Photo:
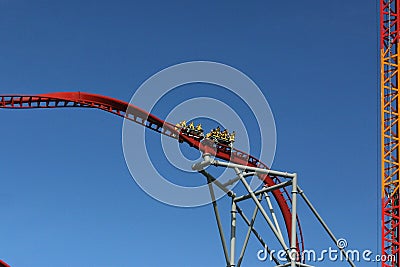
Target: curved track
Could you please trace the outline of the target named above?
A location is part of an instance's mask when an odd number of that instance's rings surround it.
[[[210,144],[202,143],[194,139],[182,134],[176,130],[174,125],[164,121],[138,107],[123,101],[105,96],[94,94],[79,92],[62,92],[58,93],[54,93],[35,95],[0,95],[0,108],[13,109],[57,108],[94,108],[106,111],[125,118],[157,132],[186,143],[195,148],[203,152],[213,150],[217,158],[243,165],[268,169],[268,166],[256,158],[244,152],[237,149],[222,145]],[[289,240],[291,236],[291,212],[289,207],[291,203],[291,199],[289,193],[284,189],[283,191],[277,190],[272,191],[275,198],[282,213],[285,223]],[[280,182],[277,177],[261,174],[259,178],[263,180],[267,186],[272,186]],[[298,226],[299,232],[297,233],[298,243],[297,248],[299,252],[304,250],[304,245],[302,232],[299,222]]]

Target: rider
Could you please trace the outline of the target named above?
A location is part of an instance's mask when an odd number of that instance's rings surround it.
[[[223,132],[222,130],[221,137],[221,139],[225,140],[223,141],[228,141],[228,131],[226,128]]]
[[[230,134],[229,139],[229,141],[233,143],[235,140],[235,131],[234,131]]]
[[[199,124],[196,126],[196,130],[200,132],[202,132],[203,131],[202,126],[203,125]]]

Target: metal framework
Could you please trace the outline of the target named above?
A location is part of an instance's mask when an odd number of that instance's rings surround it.
[[[229,162],[224,162],[212,159],[210,154],[203,153],[203,161],[193,165],[192,169],[197,171],[206,177],[209,189],[220,238],[227,267],[240,267],[242,263],[251,234],[253,234],[265,250],[269,257],[276,265],[275,267],[313,267],[306,263],[301,251],[304,251],[304,247],[300,251],[297,236],[298,235],[291,235],[287,242],[282,234],[280,226],[270,199],[269,194],[291,186],[291,233],[296,233],[298,224],[297,211],[297,201],[299,194],[335,244],[339,244],[337,239],[301,189],[298,184],[297,173],[289,173],[237,164]],[[258,213],[260,213],[271,231],[285,253],[285,261],[281,262],[281,257],[276,258],[273,254],[260,234],[254,227],[255,220]],[[226,240],[214,191],[215,186],[224,192],[231,198],[230,234],[229,247]],[[252,189],[246,179],[246,177],[258,176],[269,175],[286,180],[272,186],[264,185],[261,189],[257,190]],[[223,184],[216,179],[204,169],[210,165],[233,169],[235,172],[236,177]],[[238,213],[248,227],[241,250],[239,257],[236,256],[236,242],[237,215]],[[248,199],[252,199],[255,204],[250,220],[245,214],[246,212],[239,207],[239,203]],[[245,195],[239,195],[227,187],[237,181],[241,182],[247,192]],[[350,266],[356,267],[346,252],[344,248],[338,247]],[[264,209],[262,204],[263,196],[267,205],[268,209]]]
[[[399,267],[400,246],[399,233],[400,229],[399,218],[399,127],[399,110],[398,106],[399,102],[399,35],[399,0],[380,0],[380,30],[381,78],[381,162],[382,198],[382,259],[389,259],[382,262],[382,267]]]

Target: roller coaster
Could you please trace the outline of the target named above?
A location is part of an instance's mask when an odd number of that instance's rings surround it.
[[[230,133],[226,130],[222,131],[218,128],[204,135],[201,125],[194,126],[193,122],[188,125],[184,122],[173,124],[165,121],[132,104],[113,98],[96,94],[80,92],[60,92],[47,94],[29,95],[0,95],[0,108],[7,109],[18,109],[22,110],[35,109],[78,108],[99,109],[113,114],[138,124],[146,128],[186,144],[202,153],[205,159],[210,153],[217,159],[224,160],[217,164],[228,167],[232,163],[236,171],[240,165],[243,171],[254,170],[252,175],[257,176],[264,184],[264,188],[258,194],[270,192],[275,199],[281,213],[286,230],[287,239],[291,241],[290,249],[296,251],[300,256],[304,249],[304,242],[302,230],[297,214],[293,210],[296,202],[294,198],[297,194],[297,180],[289,183],[281,181],[282,177],[297,177],[282,173],[269,170],[268,166],[255,157],[233,147],[235,132]],[[333,235],[300,190],[299,194],[303,196],[312,210],[334,241],[337,241]],[[243,217],[248,225],[259,240],[263,245],[264,242],[251,226],[253,222]],[[235,202],[251,197],[256,201],[254,193],[250,192],[250,195],[236,198]],[[310,266],[300,262],[305,260],[299,258],[299,262],[294,265],[287,264],[278,266]],[[212,177],[200,168],[199,172],[206,176],[209,184]],[[290,195],[285,186],[289,184],[296,188]],[[228,256],[226,255],[227,266],[236,266],[228,263]],[[280,241],[284,242],[282,233],[280,233]],[[242,173],[237,172],[238,176],[244,179]],[[231,191],[227,191],[228,195],[235,196]],[[236,211],[243,216],[238,206]],[[0,261],[0,266],[9,266]],[[215,201],[213,201],[214,211],[216,207]],[[258,206],[262,212],[262,207]],[[217,220],[219,215],[216,213]],[[218,225],[221,233],[220,225]]]

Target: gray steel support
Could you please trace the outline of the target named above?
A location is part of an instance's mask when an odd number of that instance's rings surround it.
[[[277,176],[281,177],[290,178],[290,179],[294,177],[294,174],[272,170],[265,169],[254,167],[246,166],[238,164],[232,163],[228,163],[216,160],[212,161],[211,160],[211,164],[215,166],[221,166],[234,169],[236,168],[245,171],[250,171],[255,172],[259,174],[264,174]]]
[[[273,208],[272,203],[269,196],[268,192],[264,192],[264,195],[266,199],[268,206],[269,209],[275,225],[277,229],[277,230],[282,238],[283,238],[283,236],[280,228],[279,225],[278,221]]]
[[[192,169],[195,170],[199,171],[204,170],[204,168],[208,167],[213,162],[211,158],[211,155],[207,153],[204,153],[203,155],[203,159],[205,159],[201,162],[197,163],[193,165],[192,164]]]
[[[224,186],[228,186],[233,184],[240,180],[240,178],[239,177],[235,177],[235,178],[229,180],[222,185]],[[249,172],[242,175],[245,177],[247,177],[256,175],[256,173],[254,172]]]
[[[292,210],[291,231],[291,238],[290,242],[291,254],[291,267],[296,267],[297,253],[297,243],[296,245],[297,237],[297,195],[298,191],[297,186],[297,174],[294,174],[294,176],[292,180]]]
[[[227,189],[220,183],[210,174],[204,170],[198,172],[202,174],[207,178],[208,185],[210,190],[210,194],[213,202],[212,202],[216,219],[220,237],[224,252],[224,254],[227,266],[230,266],[230,261],[229,257],[226,243],[221,222],[218,210],[218,207],[215,198],[215,194],[213,189],[212,184],[213,183],[219,187],[230,196],[235,199],[235,194],[231,191]],[[256,217],[250,221],[236,203],[236,208],[237,212],[242,218],[251,231],[260,243],[262,247],[266,249],[272,259],[276,264],[281,264],[271,252],[267,245],[260,235],[253,226]],[[241,260],[240,258],[237,265],[239,267],[243,259],[243,255]],[[257,205],[256,207],[257,211],[258,209]],[[243,247],[242,250],[243,252]]]
[[[282,188],[292,184],[292,181],[290,180],[288,181],[277,184],[273,186],[267,187],[264,188],[254,192],[255,195],[257,196],[263,193],[268,192]],[[241,197],[236,197],[235,200],[237,202],[251,198],[251,194],[246,194],[248,195],[239,196]]]
[[[212,160],[209,154],[204,154],[202,162],[193,165],[192,168],[203,174],[207,179],[208,184],[221,241],[227,266],[232,267],[240,267],[242,262],[251,233],[253,233],[270,255],[272,251],[269,249],[260,235],[254,228],[254,224],[258,211],[262,214],[281,246],[286,253],[288,262],[281,265],[278,260],[271,254],[272,258],[277,265],[274,267],[313,267],[297,261],[297,209],[298,193],[300,195],[320,223],[333,241],[337,244],[337,239],[301,189],[298,185],[298,181],[297,174],[264,169],[236,164]],[[288,247],[286,244],[273,208],[268,192],[282,188],[292,185],[291,234]],[[214,191],[213,184],[217,186],[231,197],[231,223],[230,246],[230,252],[228,252],[226,240],[225,239]],[[253,191],[245,178],[257,174],[266,174],[283,177],[291,179],[270,187],[267,187],[257,191]],[[236,215],[238,212],[249,228],[247,232],[237,265],[235,265],[236,233]],[[221,183],[203,169],[210,165],[219,166],[234,169],[237,177],[228,181],[224,184]],[[248,219],[238,205],[240,201],[250,198],[253,200],[256,205],[251,220]],[[240,180],[248,193],[247,195],[236,197],[235,193],[226,187],[238,181]],[[260,202],[262,198],[262,194],[264,194],[268,204],[269,209],[271,213],[273,221],[269,217]],[[346,259],[350,266],[355,267],[355,265],[347,254],[344,248],[338,248]],[[257,196],[261,197],[258,200]]]
[[[213,207],[214,212],[217,223],[219,233],[223,249],[226,262],[226,265],[229,266],[230,262],[229,264],[228,250],[226,244],[226,242],[223,230],[219,213],[217,203],[215,197],[215,195],[211,181],[208,176],[206,176],[210,193],[212,201]]]
[[[284,240],[279,234],[275,227],[263,208],[252,190],[239,169],[239,168],[234,167],[236,173],[240,178],[241,181],[251,196],[251,197],[255,203],[258,207],[261,213],[267,222],[269,226],[278,240],[284,251],[286,251],[289,257],[289,255],[290,251]]]
[[[237,211],[236,206],[236,202],[235,202],[232,197],[231,213],[231,232],[230,251],[230,265],[231,267],[235,267],[235,262],[236,236],[236,215]]]
[[[256,238],[258,239],[264,249],[265,247],[269,255],[272,255],[271,256],[273,260],[276,264],[280,264],[280,263],[276,257],[272,254],[271,254],[271,250],[270,250],[265,242],[262,238],[260,234],[256,231],[254,227],[252,227],[251,230]],[[237,204],[237,210],[239,214],[248,226],[250,227],[251,223],[244,213],[243,212]]]
[[[221,241],[223,246],[224,254],[226,260],[227,266],[231,265],[228,253],[227,247],[219,214],[217,205],[215,200],[215,196],[212,184],[213,183],[230,196],[234,199],[236,194],[233,191],[229,190],[222,184],[217,180],[210,174],[204,170],[198,172],[202,174],[207,178],[208,185],[213,202],[212,202],[216,219]],[[253,226],[255,220],[255,216],[250,222],[241,209],[236,205],[237,211],[249,228],[249,231],[251,231],[259,241],[262,246],[267,249],[267,252],[271,255],[272,259],[276,264],[280,264],[274,255],[271,254],[271,250],[268,247],[265,242],[261,237],[259,233],[257,232]],[[243,245],[242,252],[238,261],[237,267],[239,267],[243,259],[245,249],[248,241],[247,240],[246,245]],[[257,205],[256,207],[257,211],[258,209]]]
[[[255,220],[258,212],[258,207],[256,206],[253,213],[248,230],[246,234],[246,235],[242,248],[238,261],[237,267],[240,267],[241,263],[243,259],[248,242],[250,237]],[[258,199],[260,202],[262,198],[262,196],[261,195]]]
[[[223,191],[230,197],[236,197],[235,193],[232,191],[228,189],[216,179],[214,177],[204,170],[199,171],[199,173],[203,174],[206,178],[210,180],[209,184],[210,183],[214,183],[217,186]]]
[[[336,245],[337,245],[338,240],[329,228],[317,211],[309,200],[306,196],[303,190],[298,186],[297,186],[299,193],[310,209],[316,217],[320,223]],[[352,267],[356,267],[355,265],[350,258],[351,257],[348,257],[346,252],[343,248],[339,248],[339,249],[348,262]]]

